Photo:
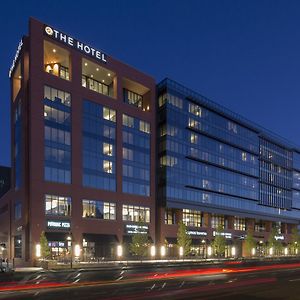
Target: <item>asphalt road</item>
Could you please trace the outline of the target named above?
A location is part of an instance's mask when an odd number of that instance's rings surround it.
[[[104,270],[95,270],[91,271],[79,270],[68,272],[39,272],[24,274],[0,275],[0,299],[39,299],[43,300],[52,299],[58,300],[77,299],[112,299],[116,300],[137,299],[239,299],[247,300],[268,299],[300,299],[300,263],[296,262],[290,263],[271,264],[259,263],[240,263],[235,263],[201,266],[195,264],[182,266],[166,265],[164,267],[148,266],[130,268],[121,266]]]

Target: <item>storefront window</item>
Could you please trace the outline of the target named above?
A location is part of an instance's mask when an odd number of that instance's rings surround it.
[[[45,195],[45,211],[46,215],[53,215],[66,216],[70,216],[71,214],[71,198],[69,197],[64,197],[53,195]]]
[[[146,207],[142,207],[129,205],[123,205],[122,215],[123,217],[123,221],[143,222],[149,223],[150,221],[150,208]]]
[[[83,213],[82,217],[85,218],[92,218],[110,220],[115,220],[116,218],[116,204],[114,203],[105,202],[92,200],[82,200],[83,209]]]

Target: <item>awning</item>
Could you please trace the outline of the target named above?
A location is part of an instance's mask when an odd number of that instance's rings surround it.
[[[119,242],[117,236],[115,235],[101,234],[97,234],[83,233],[83,239],[84,239],[88,242],[93,242],[110,243],[117,243]]]
[[[130,244],[132,241],[132,236],[134,235],[124,235],[123,238],[123,243],[128,244]],[[153,243],[153,240],[151,236],[148,236],[148,239],[150,243]]]
[[[45,232],[45,235],[48,241],[66,241],[68,236],[69,236],[69,234],[64,232]]]
[[[167,240],[168,244],[177,244],[177,238],[171,237],[166,237],[165,239]]]

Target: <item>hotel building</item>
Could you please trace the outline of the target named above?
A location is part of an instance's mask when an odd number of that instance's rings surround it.
[[[176,256],[176,238],[179,221],[184,221],[192,238],[192,252],[195,256],[206,257],[208,245],[213,241],[218,225],[222,225],[228,246],[226,256],[231,256],[230,245],[237,245],[237,255],[243,255],[243,243],[247,230],[251,230],[258,243],[257,252],[261,251],[259,242],[266,242],[272,228],[277,227],[277,238],[288,244],[292,228],[298,225],[300,214],[300,150],[290,143],[173,81],[166,79],[157,85],[153,78],[115,59],[103,52],[35,19],[29,19],[29,35],[22,38],[9,73],[11,81],[11,158],[12,162],[11,189],[0,199],[0,244],[4,244],[8,258],[14,258],[17,263],[32,262],[36,257],[36,249],[42,230],[46,234],[53,257],[60,258],[76,244],[82,249],[80,256],[84,260],[99,258],[115,258],[117,245],[123,245],[123,256],[129,256],[128,246],[132,236],[142,225],[152,244],[159,245],[168,244],[168,256]]]

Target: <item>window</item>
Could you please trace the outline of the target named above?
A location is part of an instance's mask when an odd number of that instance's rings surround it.
[[[187,209],[183,209],[183,222],[186,226],[197,227],[201,227],[202,225],[202,213],[199,211]]]
[[[244,152],[242,152],[242,159],[243,161],[247,161],[247,154]]]
[[[150,208],[146,207],[135,206],[129,205],[123,205],[122,214],[123,221],[143,222],[149,223],[150,221]]]
[[[172,167],[177,164],[178,161],[176,157],[173,157],[168,155],[166,156],[162,156],[160,159],[160,165],[163,166],[167,166]]]
[[[104,172],[112,174],[113,172],[113,164],[112,162],[107,160],[103,160],[103,170]]]
[[[212,214],[211,219],[211,227],[215,229],[217,229],[220,225],[223,229],[227,228],[227,222],[225,222],[225,217],[222,215],[218,215]]]
[[[201,117],[202,111],[201,112],[201,107],[195,104],[191,103],[189,103],[189,112],[197,116]]]
[[[123,89],[124,101],[125,102],[132,105],[137,106],[135,107],[142,108],[143,106],[143,96],[132,91],[125,89]]]
[[[130,160],[132,161],[133,159],[133,151],[134,150],[123,147],[123,159]]]
[[[108,143],[103,143],[103,154],[110,156],[113,156],[113,145]]]
[[[83,212],[82,218],[92,218],[110,220],[115,220],[116,218],[116,204],[114,203],[90,200],[82,200]]]
[[[15,220],[17,220],[21,219],[22,215],[22,204],[20,202],[16,202],[18,203],[15,203],[14,210],[14,214]]]
[[[82,61],[82,87],[89,89],[93,91],[110,97],[114,97],[114,83],[115,73],[107,69],[100,65],[96,64],[93,62],[83,58]]]
[[[112,109],[105,107],[103,107],[103,119],[110,120],[108,121],[116,122],[116,111]]]
[[[254,226],[254,230],[257,232],[262,232],[266,231],[265,223],[262,221],[256,221]]]
[[[134,118],[129,116],[125,114],[123,114],[123,125],[129,127],[134,128]]]
[[[71,198],[69,197],[65,197],[53,195],[45,195],[45,211],[46,215],[68,216],[71,216]]]
[[[66,80],[70,80],[70,54],[67,50],[47,41],[44,41],[44,70],[48,73]]]
[[[150,124],[148,122],[142,121],[140,119],[139,126],[139,130],[146,133],[150,133]]]
[[[194,133],[191,133],[190,136],[190,142],[194,144],[197,144],[198,140],[198,135]]]
[[[62,104],[66,106],[71,106],[71,97],[70,93],[60,90],[48,86],[44,86],[44,99],[46,99],[50,100],[59,104]]]
[[[234,218],[234,230],[246,231],[246,220],[245,218],[235,217]]]
[[[174,209],[166,208],[165,209],[165,224],[171,225],[176,224],[176,213]]]
[[[17,258],[22,258],[22,236],[20,235],[18,235],[14,237],[14,257]]]
[[[236,134],[237,134],[237,124],[234,123],[230,121],[228,121],[228,130]]]

